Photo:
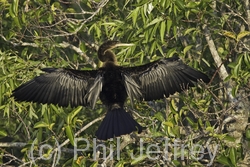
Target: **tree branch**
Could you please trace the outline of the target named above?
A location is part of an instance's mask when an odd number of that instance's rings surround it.
[[[247,22],[249,32],[250,30],[250,1],[248,0],[242,0],[242,2],[245,6],[246,10]]]
[[[204,31],[205,37],[209,47],[211,53],[216,65],[218,69],[219,74],[222,80],[225,80],[228,75],[227,71],[218,53],[213,40],[211,35],[210,30],[208,30],[207,24],[204,24],[202,27]]]

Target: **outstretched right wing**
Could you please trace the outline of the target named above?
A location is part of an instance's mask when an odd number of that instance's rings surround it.
[[[176,92],[180,92],[184,90],[194,86],[193,82],[198,82],[196,81],[201,80],[207,84],[210,80],[207,75],[199,71],[192,68],[185,64],[177,57],[172,57],[170,58],[165,58],[140,66],[124,68],[122,70],[123,72],[126,89],[129,97],[133,99],[134,98],[141,100],[145,100],[148,101],[160,99],[164,97],[168,97]]]

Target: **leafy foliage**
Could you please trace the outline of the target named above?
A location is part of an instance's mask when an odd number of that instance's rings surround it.
[[[249,4],[239,0],[234,1],[224,0],[219,1],[205,0],[198,1],[182,0],[131,0],[121,1],[103,0],[99,1],[87,0],[78,1],[24,0],[16,0],[10,1],[0,0],[0,45],[0,111],[2,115],[0,125],[0,162],[5,165],[12,164],[42,166],[97,166],[101,164],[120,167],[125,166],[161,166],[165,164],[169,166],[201,166],[205,165],[222,166],[232,166],[249,165],[250,159],[249,151],[250,131],[248,126],[249,110],[250,47],[249,43],[250,27]],[[64,67],[83,70],[96,68],[101,65],[98,61],[96,52],[99,45],[107,39],[117,39],[123,42],[135,43],[134,47],[115,49],[120,65],[129,66],[140,65],[164,57],[170,57],[176,54],[186,63],[195,68],[203,71],[210,76],[211,81],[208,85],[200,84],[195,88],[175,96],[154,102],[148,102],[136,103],[132,109],[128,101],[127,110],[132,112],[137,121],[146,128],[142,134],[133,134],[105,142],[96,141],[94,133],[105,111],[99,101],[94,110],[85,107],[69,108],[62,108],[57,106],[15,102],[11,95],[12,89],[40,74],[43,67]],[[74,157],[74,144],[77,144],[78,155]],[[217,58],[222,59],[222,64],[218,64]],[[222,65],[227,70],[221,73]],[[208,41],[213,41],[215,48]]]

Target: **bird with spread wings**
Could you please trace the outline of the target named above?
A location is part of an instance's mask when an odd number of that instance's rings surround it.
[[[95,104],[98,99],[99,98],[106,107],[107,111],[106,115],[96,133],[97,139],[105,140],[116,137],[136,131],[141,132],[143,128],[124,110],[124,104],[128,96],[133,102],[133,99],[149,101],[163,98],[194,86],[194,82],[201,80],[207,84],[210,80],[207,75],[190,67],[182,62],[178,57],[164,58],[158,60],[141,66],[129,67],[118,66],[115,55],[110,49],[120,46],[130,46],[130,44],[124,44],[117,41],[107,41],[100,46],[98,50],[98,57],[103,62],[103,66],[96,70],[82,70],[84,71],[62,68],[46,68],[42,69],[45,73],[23,84],[14,90],[12,96],[18,101],[22,101],[35,102],[45,104],[56,104],[60,106],[66,107],[70,105],[71,107],[84,106],[90,106],[94,109]]]

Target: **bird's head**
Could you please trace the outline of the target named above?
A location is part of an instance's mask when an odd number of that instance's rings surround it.
[[[110,40],[105,42],[99,47],[98,52],[98,57],[102,62],[106,62],[108,61],[116,63],[116,59],[115,55],[111,50],[111,49],[122,46],[132,46],[135,44],[121,43],[118,41],[112,40]]]

